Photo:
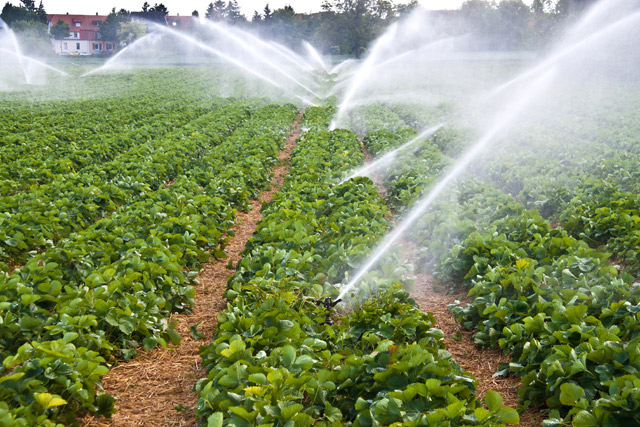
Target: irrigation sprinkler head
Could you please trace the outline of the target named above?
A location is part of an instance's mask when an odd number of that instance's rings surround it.
[[[316,305],[320,306],[324,306],[327,312],[325,318],[323,325],[333,325],[333,320],[331,317],[331,312],[336,305],[342,301],[342,299],[338,299],[334,301],[331,297],[327,297],[323,299],[319,299],[315,300]]]

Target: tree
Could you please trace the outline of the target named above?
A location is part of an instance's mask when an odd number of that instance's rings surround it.
[[[341,40],[342,50],[344,52],[354,53],[357,58],[360,58],[363,49],[374,39],[379,35],[386,24],[386,21],[395,17],[392,2],[383,0],[338,0],[331,4],[327,2],[322,6],[328,11],[336,10],[333,26],[334,36],[338,35],[337,39]]]
[[[194,10],[191,15],[194,17],[199,17],[199,12],[196,10]]]
[[[60,19],[56,23],[56,24],[51,27],[50,32],[51,36],[56,40],[60,40],[60,53],[62,53],[62,40],[70,35],[70,26]]]
[[[37,14],[34,12],[29,11],[26,7],[22,6],[15,6],[7,1],[0,14],[0,17],[5,23],[11,27],[14,22],[20,21],[24,21],[39,20]]]
[[[51,51],[51,44],[47,28],[47,26],[36,19],[31,19],[23,21],[21,20],[13,22],[12,28],[23,50],[23,53],[30,54],[36,54],[38,55],[47,53]]]
[[[226,5],[225,12],[226,18],[230,23],[235,24],[246,22],[246,18],[241,14],[239,6],[237,0],[229,0]]]
[[[412,11],[418,7],[418,3],[417,0],[411,0],[409,3],[405,4],[400,4],[395,7],[396,13],[396,15],[401,16],[407,15],[412,12]]]
[[[543,14],[544,12],[544,4],[543,0],[533,0],[531,7],[532,11],[538,15]]]
[[[215,21],[222,21],[226,20],[227,15],[226,14],[226,3],[222,0],[216,0],[215,3],[210,3],[207,9],[205,16],[208,19]]]
[[[21,4],[22,3],[24,8],[28,10],[30,12],[36,12],[35,1],[36,0],[21,0]]]
[[[145,1],[142,7],[142,12],[148,12],[150,7],[149,3]]]
[[[164,4],[160,3],[161,4],[156,4],[148,10],[150,12],[161,13],[165,16],[166,16],[170,13],[169,12],[167,8]]]
[[[264,20],[265,22],[269,21],[272,17],[272,12],[270,8],[268,3],[267,2],[263,11],[264,13]]]
[[[106,19],[102,24],[100,28],[102,39],[110,41],[120,42],[119,35],[120,28],[121,24],[130,21],[130,12],[124,9],[119,10],[117,13],[114,7],[109,14]]]
[[[519,49],[528,47],[530,39],[530,28],[529,24],[532,18],[532,13],[529,7],[520,0],[504,0],[498,4],[497,11],[497,24],[496,28],[497,32],[496,37],[502,41],[500,48],[515,49]]]
[[[123,22],[120,24],[120,28],[118,32],[118,39],[121,44],[127,45],[131,43],[140,37],[144,36],[146,32],[146,25],[139,21],[130,21],[128,22]]]
[[[48,23],[47,14],[43,4],[42,0],[41,0],[37,9],[35,13],[42,24],[48,25]]]
[[[262,32],[269,38],[272,38],[287,45],[292,46],[299,44],[302,38],[300,31],[300,22],[295,19],[295,12],[292,6],[285,6],[272,12],[270,17],[268,20],[264,19]]]
[[[262,21],[262,17],[257,10],[254,10],[254,14],[253,14],[251,22],[254,23],[259,23]]]

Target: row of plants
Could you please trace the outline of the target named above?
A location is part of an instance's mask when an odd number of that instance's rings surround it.
[[[73,101],[65,103],[56,102],[54,106],[39,106],[37,115],[29,119],[31,130],[0,137],[0,161],[3,165],[0,175],[0,195],[4,196],[29,189],[31,185],[48,183],[59,175],[76,172],[87,166],[107,162],[133,146],[157,139],[216,107],[219,101],[189,102],[185,100],[165,101],[149,97],[134,97],[129,96],[99,101]],[[11,114],[16,121],[24,120],[17,111]],[[55,123],[60,117],[63,123]]]
[[[570,423],[577,426],[639,424],[638,411],[638,313],[640,289],[630,273],[637,274],[637,196],[612,185],[591,178],[574,185],[563,204],[554,206],[553,211],[567,228],[551,224],[535,211],[529,211],[513,197],[480,182],[467,179],[447,193],[434,209],[424,216],[413,234],[421,249],[423,264],[435,265],[436,273],[443,282],[467,285],[472,302],[465,306],[456,303],[450,307],[463,326],[475,331],[474,338],[478,345],[501,348],[512,356],[512,362],[501,366],[498,374],[514,373],[522,377],[521,400],[524,405],[545,405],[550,411],[546,426]],[[492,181],[515,168],[508,162]],[[615,253],[617,265],[613,265],[603,247]],[[560,194],[561,182],[548,188]],[[522,190],[509,192],[521,199]],[[416,188],[418,194],[429,187]]]
[[[637,192],[640,188],[638,177],[638,162],[640,155],[637,142],[638,126],[638,115],[633,92],[621,92],[621,88],[607,88],[607,96],[601,96],[582,91],[570,102],[560,97],[543,112],[534,112],[528,117],[523,117],[512,132],[492,145],[492,149],[475,163],[477,173],[494,186],[512,195],[528,209],[537,209],[542,216],[557,222],[571,200],[582,192],[583,187],[596,178],[621,187],[624,191]],[[580,111],[570,107],[570,104],[580,105]],[[580,104],[580,96],[585,96],[584,104]],[[589,97],[596,95],[598,103]]]
[[[211,256],[220,258],[237,209],[247,208],[249,197],[267,185],[272,167],[297,112],[294,106],[271,106],[258,110],[223,141],[217,134],[221,125],[213,120],[201,121],[190,136],[174,143],[176,150],[181,148],[191,153],[172,183],[144,193],[140,198],[90,226],[60,241],[58,245],[29,260],[26,265],[8,274],[0,274],[0,402],[0,418],[12,425],[72,425],[79,411],[108,416],[113,410],[113,398],[101,392],[100,381],[115,357],[131,358],[139,346],[150,349],[158,345],[178,344],[180,338],[167,319],[171,312],[187,310],[193,302],[195,277],[199,266]]]
[[[466,327],[476,331],[475,340],[478,345],[498,347],[511,354],[512,362],[501,369],[522,376],[521,398],[524,404],[544,404],[552,410],[546,425],[554,425],[569,421],[576,425],[619,425],[625,422],[638,423],[637,376],[638,318],[639,288],[627,274],[621,274],[608,261],[609,254],[589,247],[585,242],[573,238],[561,227],[554,228],[535,212],[527,211],[517,216],[510,216],[493,223],[484,230],[473,232],[458,245],[454,246],[446,259],[438,268],[443,278],[450,280],[460,279],[468,286],[472,301],[468,306],[451,306],[458,320]]]
[[[94,164],[78,172],[58,176],[50,183],[34,187],[29,191],[0,199],[0,261],[21,264],[38,251],[54,246],[58,241],[71,233],[85,229],[97,220],[104,217],[173,180],[187,169],[187,165],[200,155],[205,148],[219,143],[247,118],[255,106],[243,101],[228,104],[220,99],[218,108],[168,132],[162,138],[146,141],[114,157],[112,161]]]
[[[290,171],[281,190],[263,209],[264,216],[246,248],[226,291],[227,309],[219,314],[217,332],[211,344],[200,349],[208,376],[197,383],[198,394],[197,417],[208,426],[289,425],[358,425],[500,425],[519,422],[516,411],[502,406],[502,398],[495,392],[486,393],[486,409],[475,397],[475,382],[444,350],[442,332],[434,328],[434,317],[420,312],[402,285],[395,281],[380,281],[378,295],[340,310],[340,318],[332,318],[319,302],[326,297],[335,297],[339,292],[333,284],[346,279],[350,270],[363,259],[389,228],[387,207],[369,178],[357,178],[338,185],[332,184],[363,160],[356,135],[346,130],[324,131],[330,117],[323,108],[308,108],[302,124],[310,129],[293,152]]]

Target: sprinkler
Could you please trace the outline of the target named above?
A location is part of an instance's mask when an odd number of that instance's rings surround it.
[[[333,301],[331,297],[325,297],[327,298],[315,300],[316,305],[320,306],[324,306],[327,311],[325,318],[324,325],[333,325],[333,320],[331,317],[331,311],[336,305],[342,301],[342,299],[338,299]]]

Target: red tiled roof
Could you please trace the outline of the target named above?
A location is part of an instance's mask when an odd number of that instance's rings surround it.
[[[173,25],[174,21],[178,26],[182,27],[190,25],[192,23],[193,17],[191,16],[166,16],[166,20],[169,25]]]
[[[61,20],[70,26],[70,31],[74,32],[83,31],[99,31],[99,26],[94,25],[97,22],[104,22],[108,16],[104,15],[74,15],[66,14],[62,15],[54,14],[48,14],[47,19],[53,26],[60,20]],[[81,23],[80,27],[76,27],[76,23]]]

